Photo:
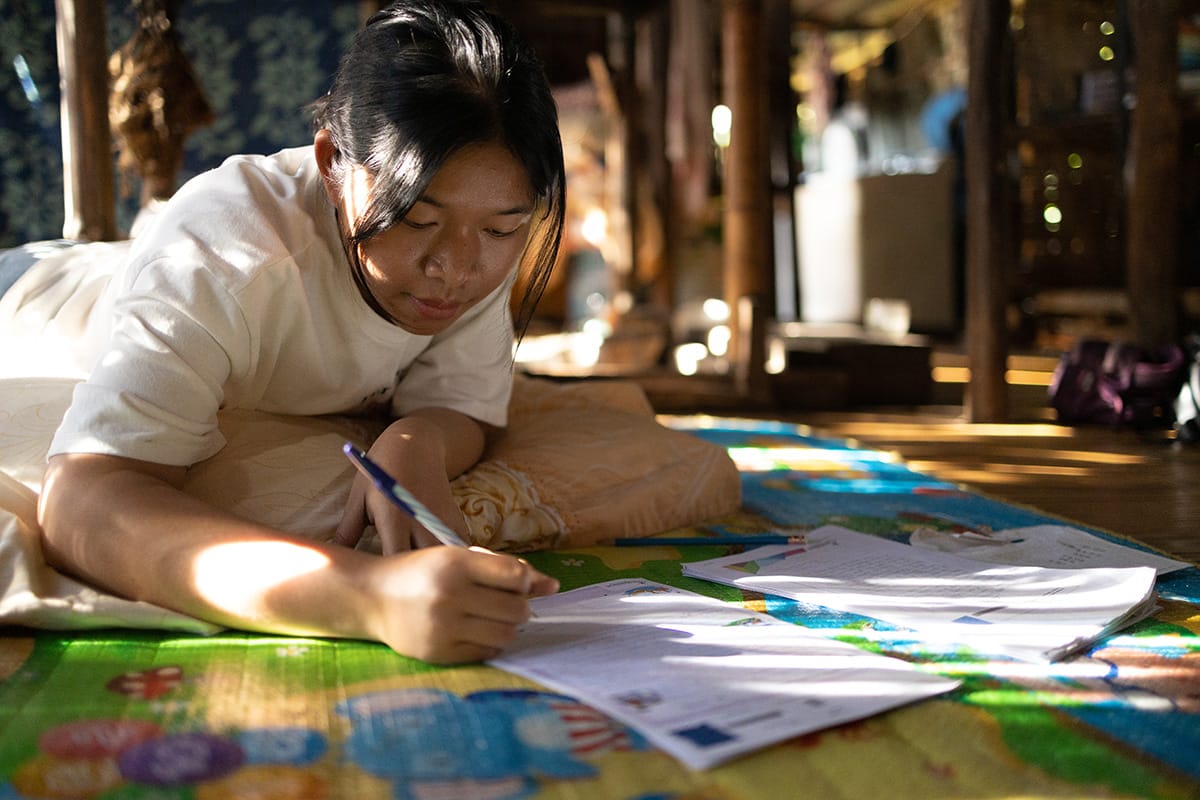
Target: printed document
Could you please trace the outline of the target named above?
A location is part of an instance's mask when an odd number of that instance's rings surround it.
[[[653,744],[695,769],[705,769],[776,742],[878,713],[952,690],[959,683],[902,661],[825,638],[809,630],[733,604],[643,579],[625,578],[530,600],[536,613],[504,654],[488,663],[575,697],[635,729]]]
[[[825,526],[807,533],[804,544],[761,547],[738,554],[683,565],[685,575],[849,612],[914,630],[923,641],[965,645],[985,655],[998,655],[1031,661],[1057,660],[1149,614],[1155,608],[1154,567],[1066,569],[984,563],[948,553],[924,549],[835,526]]]
[[[1063,525],[1045,524],[1004,530],[979,532],[972,531],[952,532],[920,528],[912,533],[909,540],[913,546],[953,553],[974,560],[1016,565],[1026,565],[1073,569],[1081,568],[1151,566],[1161,575],[1193,565],[1092,534],[1086,531]]]

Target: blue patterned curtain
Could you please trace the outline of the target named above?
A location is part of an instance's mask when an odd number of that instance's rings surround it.
[[[177,21],[183,47],[216,114],[216,122],[188,138],[184,165],[178,183],[236,153],[265,153],[309,142],[311,137],[305,105],[326,90],[340,54],[358,26],[357,4],[351,0],[184,0]],[[55,38],[54,0],[0,0],[0,175],[0,248],[61,236],[63,217],[59,82]],[[129,37],[136,19],[128,0],[108,0],[108,50],[115,50]],[[126,231],[137,210],[137,189],[118,199],[118,226]]]

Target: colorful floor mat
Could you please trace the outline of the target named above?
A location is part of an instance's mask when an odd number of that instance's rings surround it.
[[[1160,578],[1161,609],[1150,618],[1070,660],[1049,666],[983,659],[964,651],[930,650],[909,634],[870,620],[681,578],[680,562],[730,553],[730,547],[651,547],[543,551],[530,559],[569,588],[618,577],[641,576],[745,604],[799,624],[836,630],[840,639],[912,660],[964,682],[957,692],[869,719],[792,740],[713,770],[696,773],[651,748],[634,732],[569,698],[487,666],[434,668],[372,644],[228,633],[207,638],[125,631],[60,634],[10,629],[0,639],[0,799],[317,798],[699,800],[807,798],[1198,798],[1200,789],[1200,569],[1189,568]],[[683,533],[746,533],[834,524],[903,541],[915,530],[1005,529],[1054,521],[1036,511],[1006,504],[914,472],[891,456],[778,423],[673,417],[671,424],[728,447],[744,476],[744,511]]]

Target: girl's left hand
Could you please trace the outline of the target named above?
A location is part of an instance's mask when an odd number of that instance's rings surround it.
[[[451,491],[446,469],[445,448],[438,427],[405,417],[390,426],[370,447],[368,455],[437,516],[469,542],[469,529]],[[335,535],[334,542],[350,547],[356,546],[368,525],[374,526],[381,540],[383,555],[389,555],[438,544],[438,540],[414,519],[395,505],[364,476],[356,473],[342,518]]]

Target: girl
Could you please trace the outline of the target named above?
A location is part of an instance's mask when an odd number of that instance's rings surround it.
[[[232,627],[280,633],[375,639],[407,655],[437,662],[475,661],[498,653],[529,614],[527,598],[556,591],[557,583],[521,560],[481,550],[443,547],[358,476],[333,543],[314,542],[241,520],[179,491],[185,470],[222,448],[217,409],[242,408],[301,415],[386,411],[395,418],[368,453],[444,520],[466,533],[449,481],[479,461],[488,427],[504,425],[512,378],[513,327],[508,298],[522,262],[531,269],[519,323],[524,326],[555,259],[563,223],[564,173],[555,106],[539,62],[506,23],[473,2],[398,0],[374,16],[350,45],[328,94],[315,103],[313,145],[266,156],[238,156],[185,184],[138,237],[101,298],[87,341],[102,344],[53,441],[39,512],[50,563],[103,588]],[[382,557],[352,549],[368,523],[381,533]]]

